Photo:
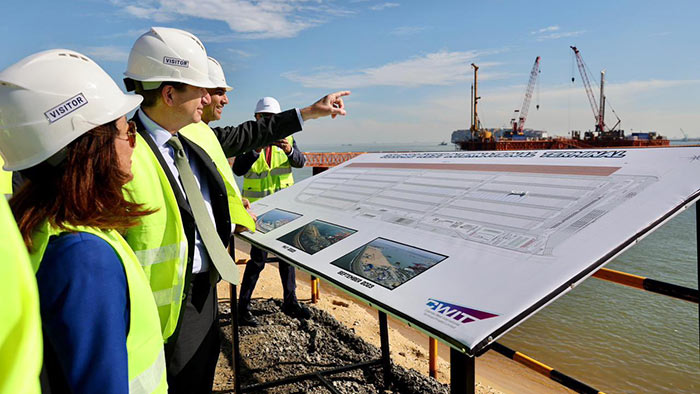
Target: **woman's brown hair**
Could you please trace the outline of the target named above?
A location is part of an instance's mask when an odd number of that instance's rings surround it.
[[[66,229],[65,225],[88,226],[106,230],[115,229],[121,231],[139,224],[139,218],[154,212],[143,209],[142,205],[125,200],[122,187],[129,179],[130,175],[120,170],[118,158],[114,143],[118,130],[115,121],[99,126],[84,134],[66,147],[66,158],[57,166],[50,166],[45,162],[25,173],[29,179],[9,202],[25,244],[32,250],[32,233],[37,226],[48,220],[50,224],[61,229]]]

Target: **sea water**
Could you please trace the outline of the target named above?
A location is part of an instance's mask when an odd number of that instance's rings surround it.
[[[699,312],[696,304],[596,279],[590,278],[503,336],[499,341],[509,347],[534,358],[599,390],[609,393],[699,393],[700,389]],[[684,211],[610,263],[605,267],[696,289],[698,285],[695,207]],[[441,145],[431,143],[328,145],[303,145],[299,141],[300,149],[310,152],[446,151],[455,149],[452,144]],[[311,176],[311,168],[294,169],[295,180],[299,181]]]

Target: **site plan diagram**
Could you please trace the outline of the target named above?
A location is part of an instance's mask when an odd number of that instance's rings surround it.
[[[626,248],[696,199],[700,189],[700,148],[686,148],[471,152],[400,153],[365,154],[257,202],[252,207],[258,216],[256,233],[244,232],[240,237],[347,291],[361,299],[441,339],[465,353],[473,354],[567,291]]]
[[[548,169],[514,165],[507,168],[508,173],[474,171],[464,167],[447,164],[406,167],[399,165],[390,165],[357,163],[351,164],[309,184],[297,196],[295,201],[341,210],[353,216],[387,222],[519,252],[537,254],[551,253],[552,247],[638,193],[657,179],[649,176],[620,176],[598,175],[600,169],[570,168],[568,173],[547,173]]]

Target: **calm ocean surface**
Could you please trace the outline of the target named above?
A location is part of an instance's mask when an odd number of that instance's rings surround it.
[[[507,346],[524,353],[605,393],[700,393],[699,311],[695,304],[591,278],[586,281],[502,337],[500,341]],[[695,206],[680,214],[606,266],[610,268],[697,289],[697,266]],[[390,145],[386,144],[328,146],[303,144],[299,141],[300,148],[308,152],[379,151],[454,151],[453,145],[421,144]],[[311,177],[311,168],[295,169],[296,181]]]

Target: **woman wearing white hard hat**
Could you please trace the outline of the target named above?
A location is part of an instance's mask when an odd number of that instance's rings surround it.
[[[125,115],[140,105],[141,97],[123,94],[110,77],[93,61],[80,53],[63,49],[41,52],[30,56],[0,72],[0,151],[5,162],[4,170],[21,171],[29,180],[11,199],[10,203],[37,277],[44,337],[44,368],[48,389],[53,392],[94,393],[165,393],[167,389],[162,337],[155,302],[138,260],[119,232],[137,224],[142,216],[151,213],[140,205],[128,202],[123,197],[123,185],[131,179],[131,155],[136,142],[134,125],[126,121]]]

